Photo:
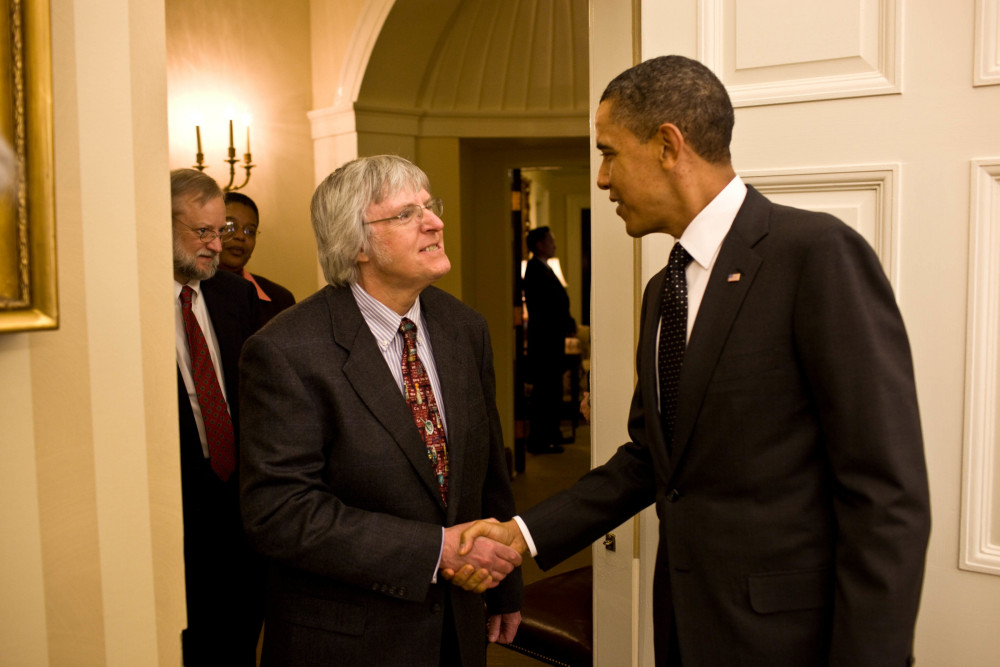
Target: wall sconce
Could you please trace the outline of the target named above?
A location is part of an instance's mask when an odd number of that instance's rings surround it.
[[[229,165],[230,180],[228,184],[222,188],[224,192],[236,191],[246,186],[250,179],[251,169],[257,165],[252,164],[250,145],[250,131],[248,122],[246,128],[246,151],[243,156],[243,162],[241,166],[245,171],[246,176],[242,184],[234,186],[237,159],[234,145],[233,128],[233,120],[229,119],[229,137],[228,156],[225,160]],[[192,167],[203,172],[208,165],[204,163],[204,154],[202,149],[200,125],[196,125],[197,148],[196,157],[196,164]]]

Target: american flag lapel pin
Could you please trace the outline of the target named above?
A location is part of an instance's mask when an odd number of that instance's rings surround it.
[[[740,281],[742,276],[741,272],[737,271],[728,274],[727,278],[727,282],[731,283],[735,283]]]

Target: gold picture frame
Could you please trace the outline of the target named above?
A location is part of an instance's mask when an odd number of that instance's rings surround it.
[[[53,144],[50,10],[49,0],[0,0],[0,34],[3,40],[0,55],[0,72],[7,74],[0,81],[0,212],[0,333],[58,328],[58,314],[53,173],[54,169]]]

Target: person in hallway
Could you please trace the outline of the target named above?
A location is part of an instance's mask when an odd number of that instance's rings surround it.
[[[276,319],[247,341],[241,360],[243,449],[241,460],[243,516],[251,543],[269,562],[269,592],[262,660],[264,665],[485,665],[487,640],[510,642],[519,623],[521,598],[520,556],[511,548],[481,538],[463,558],[457,555],[459,534],[473,520],[489,516],[511,517],[514,509],[497,407],[490,337],[484,317],[431,284],[451,269],[444,243],[441,200],[431,197],[427,176],[411,162],[393,155],[354,159],[331,173],[313,193],[312,216],[319,257],[328,285]],[[438,576],[442,567],[472,575],[464,591]]]
[[[527,451],[538,454],[563,452],[561,444],[565,442],[560,430],[563,399],[563,376],[566,369],[565,352],[565,338],[575,332],[575,323],[569,312],[569,298],[564,287],[547,262],[555,255],[556,245],[554,237],[549,227],[544,226],[533,229],[528,233],[526,241],[532,256],[526,266],[523,282],[523,290],[528,313],[527,340],[527,369],[532,385],[529,407],[530,428],[526,445]]]
[[[654,502],[660,522],[652,601],[657,665],[696,667],[812,667],[823,666],[879,667],[910,664],[930,523],[927,478],[909,342],[894,296],[876,255],[859,234],[832,216],[773,204],[734,174],[729,149],[735,114],[724,86],[706,66],[681,56],[666,56],[642,62],[615,78],[604,91],[596,113],[596,142],[602,158],[597,185],[607,192],[631,237],[663,232],[677,239],[665,268],[649,281],[642,300],[635,389],[628,425],[631,441],[573,486],[503,524],[477,523],[462,540],[488,534],[533,555],[547,569]]]
[[[295,304],[295,298],[288,289],[262,276],[251,273],[245,268],[255,249],[260,226],[258,206],[250,197],[239,192],[225,192],[226,218],[233,223],[235,233],[223,245],[219,266],[223,270],[239,275],[253,284],[257,294],[261,327],[278,313]]]
[[[251,552],[244,535],[238,503],[238,358],[245,339],[258,328],[257,298],[252,285],[234,275],[216,271],[223,243],[233,234],[232,224],[227,223],[222,191],[213,179],[191,168],[171,171],[178,403],[182,485],[185,577],[188,626],[183,633],[183,656],[186,667],[233,665],[254,666],[263,616],[264,586],[261,560]]]

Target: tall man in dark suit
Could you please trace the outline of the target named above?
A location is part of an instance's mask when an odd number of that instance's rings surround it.
[[[251,284],[235,276],[216,272],[223,241],[234,232],[226,220],[222,192],[213,179],[191,168],[171,171],[175,306],[186,591],[188,626],[183,635],[184,663],[187,667],[238,665],[253,667],[263,615],[263,580],[258,558],[250,551],[244,535],[239,512],[236,465],[238,454],[238,359],[243,342],[257,327],[256,295]]]
[[[573,486],[504,525],[480,523],[463,538],[488,533],[532,552],[541,566],[549,568],[650,504],[656,503],[660,524],[653,599],[657,665],[693,667],[819,667],[883,667],[910,663],[929,527],[928,489],[909,345],[893,295],[875,254],[857,233],[832,216],[775,205],[741,181],[732,168],[729,149],[734,113],[724,86],[705,66],[683,57],[669,56],[643,62],[620,75],[606,88],[596,114],[596,137],[602,160],[597,183],[608,192],[631,237],[664,232],[678,239],[666,268],[649,282],[642,303],[636,386],[629,421],[630,442]]]
[[[257,295],[261,327],[278,313],[295,304],[293,293],[281,285],[259,275],[250,273],[246,268],[256,247],[260,224],[259,210],[255,202],[248,196],[240,192],[225,193],[226,219],[233,224],[233,235],[224,242],[220,257],[219,268],[225,271],[239,275],[253,284]]]
[[[529,406],[530,429],[527,441],[527,451],[534,453],[558,453],[563,451],[561,444],[564,440],[560,430],[563,396],[563,377],[566,370],[565,351],[565,338],[574,333],[575,323],[569,312],[569,298],[565,288],[547,262],[555,255],[556,243],[550,228],[544,226],[533,229],[528,233],[526,241],[532,256],[526,266],[523,282],[523,290],[528,313],[527,340],[527,359],[532,388]]]
[[[321,264],[329,285],[282,314],[247,342],[241,359],[243,448],[241,467],[244,522],[253,546],[270,561],[263,665],[466,665],[485,665],[486,640],[510,642],[520,619],[520,556],[510,548],[481,538],[464,558],[457,555],[458,537],[466,522],[488,516],[512,517],[514,509],[497,410],[491,344],[483,317],[431,284],[451,269],[444,245],[441,201],[430,196],[427,177],[415,165],[397,156],[379,156],[351,161],[328,176],[312,196],[312,217]],[[439,568],[472,573],[467,592],[438,577]]]

